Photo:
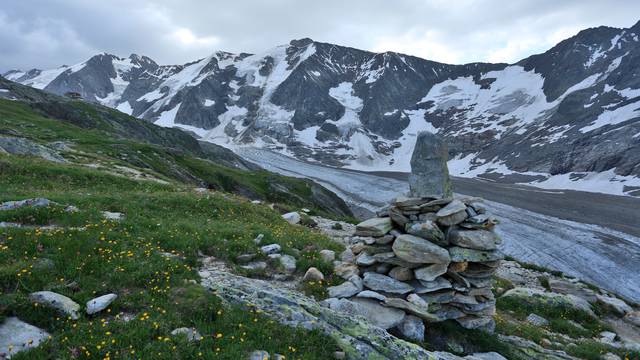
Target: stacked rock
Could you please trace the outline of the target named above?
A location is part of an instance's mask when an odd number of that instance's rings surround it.
[[[466,328],[480,328],[491,331],[494,327],[495,299],[491,290],[493,283],[493,275],[504,256],[497,248],[501,240],[493,231],[497,220],[488,214],[482,200],[478,198],[454,198],[450,196],[450,186],[444,184],[439,195],[397,198],[379,217],[367,220],[357,225],[355,234],[348,249],[341,254],[341,261],[335,263],[335,273],[349,281],[328,289],[330,298],[329,306],[345,308],[345,301],[355,302],[355,313],[374,314],[378,316],[367,316],[374,321],[384,313],[388,314],[379,325],[388,329],[395,327],[407,337],[416,338],[415,334],[404,334],[406,328],[414,328],[407,321],[415,322],[416,318],[429,322],[435,322],[454,319]],[[389,313],[388,308],[401,310],[402,316],[397,313]],[[420,193],[412,189],[411,194]],[[363,306],[368,310],[362,311]]]

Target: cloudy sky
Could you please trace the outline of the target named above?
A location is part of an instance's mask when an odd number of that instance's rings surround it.
[[[462,63],[474,61],[513,62],[534,53],[541,52],[584,28],[603,25],[627,28],[640,20],[640,0],[431,0],[237,0],[233,1],[203,0],[2,0],[0,11],[0,71],[16,68],[47,68],[80,62],[97,53],[107,52],[122,56],[134,53],[148,55],[162,64],[184,63],[206,56],[216,50],[254,53],[303,37],[380,52],[390,50],[448,63]]]

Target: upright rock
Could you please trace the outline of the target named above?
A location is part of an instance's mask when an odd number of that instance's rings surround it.
[[[453,194],[447,166],[448,154],[448,150],[446,145],[441,138],[434,134],[427,132],[420,132],[417,137],[415,148],[410,162],[412,171],[409,177],[410,192],[410,196],[416,198],[434,196],[438,198],[450,198]]]

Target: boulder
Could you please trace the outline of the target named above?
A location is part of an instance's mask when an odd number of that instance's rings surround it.
[[[396,238],[392,248],[397,257],[408,262],[419,264],[422,263],[444,263],[448,264],[451,260],[449,254],[446,250],[422,238],[406,234]]]
[[[297,266],[296,264],[296,260],[293,256],[286,254],[282,255],[278,257],[279,264],[285,272],[285,273],[289,274],[293,274],[296,270]]]
[[[297,212],[291,212],[282,215],[282,218],[290,224],[295,225],[295,224],[299,224],[301,220],[301,215]]]
[[[191,342],[194,341],[199,341],[203,339],[202,335],[195,328],[191,328],[181,327],[183,328],[178,328],[171,331],[171,335],[173,336],[177,336],[184,335],[187,339],[187,340]]]
[[[434,264],[416,269],[414,271],[415,277],[416,279],[428,282],[433,281],[441,275],[445,274],[448,269],[448,264]]]
[[[30,300],[41,305],[47,306],[57,310],[61,313],[68,316],[73,320],[79,319],[79,315],[80,305],[75,302],[66,296],[49,291],[41,291],[35,292],[29,295]]]
[[[119,221],[120,221],[124,219],[124,214],[119,212],[102,211],[101,213],[104,219],[105,218],[106,220]]]
[[[634,311],[627,313],[624,318],[625,321],[629,323],[638,327],[640,327],[640,311]]]
[[[335,260],[335,252],[332,250],[325,249],[320,251],[319,254],[323,261],[327,262],[331,262]]]
[[[451,244],[466,248],[480,250],[495,250],[498,237],[492,232],[485,230],[455,230],[450,232],[448,240]]]
[[[314,267],[310,267],[306,272],[303,278],[304,283],[305,282],[314,281],[320,281],[324,280],[324,276],[323,273],[316,268]]]
[[[524,303],[538,303],[551,305],[564,306],[584,311],[595,317],[590,304],[584,299],[571,295],[558,294],[544,291],[539,289],[516,287],[516,288],[509,290],[502,295],[503,298],[513,297]]]
[[[500,250],[487,251],[464,248],[455,246],[448,249],[448,251],[452,262],[462,262],[466,261],[471,262],[487,262],[500,260],[504,259],[504,255]]]
[[[0,211],[14,210],[23,207],[46,207],[51,205],[55,205],[58,203],[53,202],[48,199],[44,198],[33,198],[29,199],[14,201],[10,201],[4,202],[0,204]]]
[[[360,223],[356,227],[356,236],[365,236],[380,237],[386,235],[393,227],[390,217],[384,217],[382,218],[372,218]]]
[[[614,297],[605,296],[598,294],[596,296],[598,303],[617,314],[617,315],[622,317],[633,310],[629,305],[624,302],[624,301]]]
[[[44,330],[24,322],[15,317],[7,317],[0,325],[0,358],[7,359],[19,352],[31,349],[37,347],[43,342],[50,338],[50,334]]]
[[[88,301],[86,304],[86,310],[87,314],[91,315],[99,312],[105,309],[117,298],[116,294],[111,293],[106,295],[101,296]]]
[[[363,282],[365,286],[371,290],[397,294],[405,294],[411,292],[414,288],[408,284],[394,279],[388,276],[370,272],[364,274],[364,278]]]
[[[447,167],[448,151],[446,144],[440,137],[434,134],[424,131],[419,133],[416,139],[416,144],[410,161],[411,167],[411,173],[409,177],[410,197],[452,197],[452,187]]]
[[[416,316],[412,315],[407,315],[397,327],[402,337],[407,339],[421,342],[424,341],[425,331],[425,327],[424,323],[421,319]]]
[[[411,235],[417,236],[425,239],[440,246],[448,246],[448,242],[446,241],[444,233],[440,229],[435,222],[426,220],[428,221],[417,223],[413,223],[407,224],[406,228],[406,232]]]

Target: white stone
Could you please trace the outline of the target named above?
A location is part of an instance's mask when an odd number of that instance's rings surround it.
[[[270,244],[268,245],[262,246],[260,249],[262,253],[268,255],[277,253],[281,251],[281,246],[278,244]]]
[[[111,294],[104,295],[90,300],[86,303],[86,311],[88,315],[94,314],[101,311],[105,309],[117,298],[116,294],[111,293]]]
[[[296,224],[300,223],[301,219],[301,217],[299,213],[297,212],[292,212],[282,215],[282,218],[291,224]]]
[[[171,335],[174,336],[185,335],[188,341],[199,341],[203,339],[203,338],[199,332],[194,328],[188,328],[184,327],[182,328],[178,328],[171,331]]]
[[[76,303],[72,300],[66,296],[49,291],[40,291],[29,294],[29,298],[34,302],[46,306],[53,308],[64,314],[69,316],[71,319],[76,320],[79,318],[80,305]]]
[[[32,349],[38,346],[49,338],[50,334],[43,330],[22,321],[15,317],[8,317],[0,326],[0,358],[4,358],[8,359],[13,355],[21,351]],[[5,357],[1,356],[5,353]]]

